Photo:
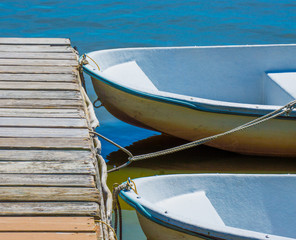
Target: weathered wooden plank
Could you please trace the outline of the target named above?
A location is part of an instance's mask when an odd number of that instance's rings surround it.
[[[73,52],[73,50],[71,47],[67,46],[59,46],[41,45],[13,45],[1,44],[0,47],[0,52],[61,52],[66,53]]]
[[[35,162],[31,162],[9,161],[11,162],[0,161],[0,173],[15,173],[19,174],[24,173],[32,174],[30,173],[39,174],[90,174],[95,175],[95,171],[94,166],[92,162],[84,161],[86,162],[76,161],[54,162],[39,162],[33,161]]]
[[[0,65],[3,66],[78,66],[78,62],[75,60],[63,60],[57,59],[53,60],[43,59],[1,59],[1,54],[0,56]]]
[[[91,148],[91,144],[92,144],[89,138],[77,138],[79,137],[71,138],[6,138],[0,137],[0,149],[66,149],[70,150],[71,149],[88,150]]]
[[[49,74],[33,74],[26,73],[24,74],[20,73],[10,74],[0,73],[0,80],[3,81],[25,81],[38,82],[42,81],[47,82],[73,82],[78,83],[78,80],[75,74],[62,74],[64,73],[57,74],[53,73]]]
[[[74,99],[70,100],[66,99],[60,100],[62,99],[37,99],[39,100],[31,99],[1,99],[0,97],[0,107],[5,108],[3,107],[18,108],[73,108],[75,109],[84,107],[82,101],[77,99],[77,100]]]
[[[10,233],[4,232],[0,232],[0,239],[19,240],[41,240],[39,239],[46,240],[98,240],[97,235],[96,233],[76,232],[72,233],[68,232],[39,232],[16,232]]]
[[[74,90],[78,91],[79,90],[79,86],[77,83],[73,83],[69,82],[68,83],[58,82],[26,82],[22,81],[18,82],[14,81],[0,81],[0,90]]]
[[[70,137],[68,138],[74,137],[89,138],[89,131],[88,129],[66,128],[34,128],[24,127],[20,128],[8,127],[0,127],[0,137],[24,137],[31,138],[29,137],[36,138],[36,137],[43,138],[58,137],[65,138]]]
[[[34,44],[42,45],[40,44],[51,45],[70,45],[70,39],[66,38],[11,38],[1,37],[0,40],[0,44],[19,45],[19,44],[24,45],[31,44],[36,45]]]
[[[4,108],[0,108],[0,117],[19,117],[48,118],[85,118],[85,114],[83,110],[81,109],[32,109]]]
[[[50,215],[59,216],[63,215],[63,216],[67,215],[72,216],[99,216],[99,205],[95,202],[26,202],[22,203],[8,202],[0,202],[0,215],[5,216],[36,215]],[[8,239],[10,238],[5,238]]]
[[[33,91],[35,90],[0,90],[0,98],[5,99],[25,99],[23,98],[30,99],[73,99],[73,100],[77,99],[81,99],[81,95],[80,92],[76,91],[67,91],[63,90],[59,91],[50,90],[46,91],[40,90]]]
[[[95,177],[96,173],[93,156],[91,151],[93,142],[90,137],[84,111],[84,105],[80,90],[79,76],[77,74],[77,64],[76,55],[68,43],[64,43],[40,39],[18,39],[14,38],[9,40],[0,38],[0,215],[5,216],[39,215],[48,216],[99,216],[99,208],[100,194],[95,184]],[[80,234],[78,227],[63,220],[60,224],[53,222],[56,227],[49,228],[50,223],[39,220],[35,223],[28,221],[28,225],[24,224],[24,220],[18,220],[18,224],[7,219],[0,227],[0,239],[13,239],[10,234],[5,237],[6,231],[12,231],[15,237],[21,236],[20,239],[34,239],[36,231],[45,231],[56,231],[72,233],[74,231]],[[50,239],[74,239],[60,233],[57,237],[53,234]],[[27,236],[17,235],[20,231],[35,231],[35,234],[27,232]],[[94,220],[91,230],[80,230],[87,234],[94,230]],[[36,239],[47,239],[47,235],[38,235]],[[75,235],[79,240],[83,240],[84,236]],[[67,224],[72,229],[63,228],[63,224]],[[20,224],[23,228],[16,228]]]
[[[12,150],[14,151],[8,150],[0,150],[0,161],[35,161],[87,161],[91,161],[93,157],[93,155],[91,151],[67,150],[68,151],[62,150]]]
[[[50,74],[54,73],[55,74],[72,74],[75,72],[75,68],[73,67],[61,66],[57,67],[51,66],[0,66],[0,73],[33,73]]]
[[[87,128],[88,126],[86,119],[81,119],[75,118],[77,119],[65,118],[22,118],[0,117],[0,128],[3,127],[58,127],[79,128]],[[17,129],[17,131],[22,131],[18,129]]]
[[[58,174],[0,174],[0,186],[45,186],[54,186],[59,187],[57,186],[68,187],[91,187],[95,188],[94,176],[90,175],[82,174],[70,174],[66,175]]]
[[[3,59],[49,59],[68,60],[77,60],[77,59],[76,55],[71,52],[72,53],[51,53],[41,52],[43,53],[37,52],[32,53],[22,52],[0,52],[0,58]]]
[[[95,221],[93,217],[0,217],[0,232],[96,232],[96,226]]]
[[[21,202],[25,202],[44,201],[48,202],[53,201],[79,201],[96,202],[100,202],[100,196],[98,190],[95,188],[68,187],[67,187],[0,187],[0,201],[9,202],[7,201]]]

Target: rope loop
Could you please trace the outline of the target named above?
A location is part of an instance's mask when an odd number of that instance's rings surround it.
[[[95,108],[99,108],[103,106],[102,102],[100,105],[97,105],[95,104],[101,100],[98,98],[93,102],[93,105]]]
[[[86,58],[86,54],[84,54],[83,53],[82,58],[80,62],[81,67],[82,65],[86,65],[89,64],[89,63]]]
[[[100,68],[96,61],[92,58],[86,54],[84,54],[83,53],[82,58],[80,62],[80,65],[85,65],[89,64],[89,63],[86,58],[89,58],[96,66],[99,71],[100,71]]]
[[[127,185],[138,195],[138,194],[135,182],[129,177],[127,181]]]

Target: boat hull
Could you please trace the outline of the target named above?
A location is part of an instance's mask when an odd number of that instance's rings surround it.
[[[168,239],[172,240],[176,239],[196,240],[201,239],[230,240],[241,240],[245,239],[252,240],[266,239],[277,240],[294,240],[296,235],[295,226],[295,206],[296,194],[294,190],[296,175],[290,174],[177,174],[137,178],[131,183],[136,186],[137,192],[129,188],[120,191],[120,197],[137,211],[138,217],[143,230],[149,240]]]
[[[143,216],[139,213],[137,211],[137,215],[142,229],[147,238],[147,240],[181,240],[179,239],[186,240],[204,240],[205,238],[200,238],[201,237],[191,235],[165,227],[150,220]],[[207,238],[205,239],[216,239],[214,238]]]
[[[136,126],[142,127],[154,130],[191,141],[216,134],[224,132],[257,118],[253,116],[223,113],[218,113],[193,109],[188,107],[143,96],[124,91],[104,82],[99,79],[92,77],[93,86],[99,99],[110,113],[121,120]],[[250,155],[278,156],[291,157],[296,157],[296,145],[295,141],[296,135],[296,120],[283,118],[281,119],[274,119],[251,128],[228,135],[207,143],[206,145],[229,151]]]

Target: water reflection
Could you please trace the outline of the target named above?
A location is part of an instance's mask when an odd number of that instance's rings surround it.
[[[295,173],[296,169],[295,158],[262,157],[254,156],[247,156],[220,150],[203,145],[197,147],[168,155],[144,160],[135,162],[130,165],[129,168],[140,168],[152,170],[157,170],[158,174],[160,169],[180,172],[212,172],[251,173]],[[142,140],[137,141],[126,148],[132,152],[135,155],[158,151],[183,144],[188,142],[184,140],[163,134],[162,135],[152,136]],[[119,150],[110,153],[107,157],[109,167],[113,167],[113,165],[122,165],[127,159],[127,155]],[[123,172],[127,170],[119,170]]]

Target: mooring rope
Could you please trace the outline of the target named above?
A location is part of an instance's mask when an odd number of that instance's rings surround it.
[[[284,106],[256,119],[234,128],[225,132],[221,133],[211,136],[207,137],[181,145],[167,149],[151,153],[134,156],[130,151],[111,140],[100,134],[94,131],[90,132],[102,138],[110,143],[114,145],[123,151],[129,156],[127,162],[117,167],[115,167],[108,171],[108,173],[115,171],[127,166],[133,162],[133,161],[137,161],[146,159],[156,157],[173,153],[194,147],[200,145],[218,138],[224,136],[228,135],[259,124],[280,116],[284,114],[289,115],[291,111],[295,108],[296,100],[293,100]]]
[[[86,54],[83,54],[80,63],[79,61],[80,66],[84,65],[89,64],[89,63],[86,58],[87,56],[91,61],[92,59],[93,64],[94,62],[95,64],[96,65],[98,70],[100,71],[100,68],[96,61],[92,58]]]
[[[115,230],[111,227],[113,226],[111,226],[107,223],[101,220],[95,220],[95,222],[103,224],[109,228],[113,233],[113,235],[115,239],[116,240],[118,240],[118,238],[117,238]]]
[[[115,216],[114,223],[114,229],[116,234],[120,236],[119,237],[119,240],[122,240],[122,235],[123,237],[122,231],[123,233],[122,218],[122,213],[121,208],[118,197],[121,190],[131,188],[133,191],[134,189],[132,185],[133,183],[134,187],[135,185],[133,181],[129,178],[127,182],[121,184],[116,187],[114,187],[115,183],[113,186],[113,204],[114,218]],[[119,223],[119,234],[118,233],[118,221]],[[132,184],[130,182],[132,181]]]

